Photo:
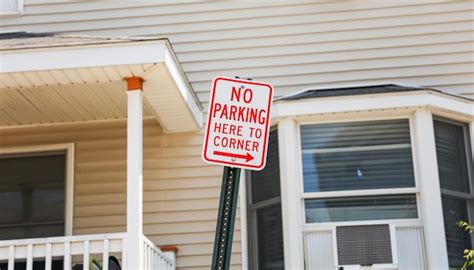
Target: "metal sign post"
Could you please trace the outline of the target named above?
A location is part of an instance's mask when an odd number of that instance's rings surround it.
[[[269,131],[269,122],[273,93],[273,87],[266,83],[250,81],[251,79],[243,80],[237,77],[235,79],[218,77],[213,80],[206,132],[203,148],[203,160],[212,164],[224,165],[220,199],[211,269],[216,270],[228,270],[230,264],[233,240],[233,235],[237,205],[241,168],[253,170],[262,170],[265,166]]]
[[[212,262],[212,270],[225,270],[229,269],[231,257],[233,237],[234,226],[237,206],[237,202],[241,169],[224,166],[221,190],[219,207],[214,246]]]

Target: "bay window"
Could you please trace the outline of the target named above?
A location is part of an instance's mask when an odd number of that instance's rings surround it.
[[[438,269],[459,268],[464,261],[463,250],[473,246],[471,236],[459,228],[456,222],[462,220],[473,223],[474,209],[472,144],[474,128],[473,100],[432,89],[386,85],[375,86],[309,90],[279,99],[274,104],[272,118],[278,125],[280,159],[281,189],[277,196],[265,197],[261,203],[257,198],[248,198],[249,254],[265,264],[258,267],[274,267],[266,262],[282,262],[287,269],[398,269]],[[268,235],[280,235],[282,231],[284,259],[270,260],[256,243],[270,242]],[[258,224],[265,224],[264,218],[258,218],[257,210],[265,208],[267,215],[284,222],[277,230],[267,230],[257,227],[252,228],[251,219]],[[254,182],[251,191],[261,193],[264,187]],[[252,181],[263,179],[264,174],[251,173]],[[254,232],[266,236],[249,239]],[[265,186],[271,191],[278,184]],[[275,245],[281,253],[280,244]]]

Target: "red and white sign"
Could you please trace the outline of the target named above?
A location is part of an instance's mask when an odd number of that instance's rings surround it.
[[[265,166],[269,131],[270,111],[272,103],[273,89],[271,85],[265,83],[220,77],[216,77],[213,82],[203,151],[203,159],[209,163],[255,170],[262,170]]]

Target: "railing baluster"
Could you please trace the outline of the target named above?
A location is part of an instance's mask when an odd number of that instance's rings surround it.
[[[52,264],[52,245],[51,243],[47,243],[46,246],[45,267],[45,270],[51,270]]]
[[[9,247],[9,251],[8,266],[8,270],[14,270],[15,256],[15,247],[16,246],[12,245],[10,246]]]
[[[103,244],[103,251],[102,266],[102,270],[108,270],[109,268],[109,241],[108,239],[104,239]]]
[[[71,270],[71,253],[70,251],[71,243],[68,241],[67,240],[64,244],[64,265],[63,269],[66,270]]]
[[[28,244],[27,247],[27,255],[26,266],[26,270],[32,270],[33,268],[33,246],[32,244]]]
[[[89,254],[89,248],[90,244],[89,240],[85,240],[83,244],[83,270],[89,270],[89,261],[90,263]]]

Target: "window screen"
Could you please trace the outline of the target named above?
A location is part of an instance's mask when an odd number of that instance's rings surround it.
[[[418,218],[416,203],[416,198],[414,194],[406,195],[371,196],[364,197],[346,197],[318,199],[305,199],[306,222],[309,223],[345,221],[368,220]]]
[[[308,125],[301,126],[301,132],[303,163],[304,191],[309,192],[370,189],[415,187],[408,119],[401,120],[379,121]]]
[[[276,128],[270,132],[266,167],[261,171],[253,171],[248,174],[247,184],[249,196],[248,201],[249,252],[249,269],[284,269],[283,243],[282,222],[281,210],[280,189],[279,157],[278,148],[278,134]]]
[[[439,175],[441,188],[461,192],[470,193],[469,184],[469,179],[467,163],[466,146],[464,135],[464,130],[463,126],[440,121],[434,121],[435,136]]]
[[[283,252],[283,234],[282,227],[281,204],[274,204],[270,206],[263,208],[257,210],[257,228],[259,269],[284,269]]]
[[[392,263],[392,257],[390,233],[388,225],[368,225],[366,226],[344,226],[336,228],[337,248],[339,265],[356,265],[369,266],[375,264],[388,264]]]
[[[278,140],[278,134],[276,129],[270,133],[270,137],[268,145],[267,160],[266,166],[263,170],[259,171],[252,171],[251,174],[252,199],[252,203],[257,203],[262,201],[280,196],[280,185],[279,178],[280,180],[279,163]]]
[[[469,234],[461,230],[455,223],[461,220],[470,222],[468,212],[468,203],[473,200],[467,200],[466,198],[472,197],[470,189],[469,168],[470,158],[469,143],[467,133],[467,125],[447,120],[438,119],[434,121],[434,127],[439,178],[441,188],[443,213],[449,265],[454,268],[458,268],[462,266],[463,262],[463,250],[471,248],[471,238]],[[459,192],[458,193],[464,196],[457,195],[451,191]]]
[[[442,196],[443,214],[446,238],[447,247],[450,267],[455,267],[457,268],[463,265],[464,260],[462,259],[464,249],[471,249],[471,242],[470,235],[466,232],[459,228],[456,223],[461,220],[466,221],[468,220],[467,208],[466,201],[462,199],[458,199],[454,197],[446,196]]]
[[[0,156],[0,240],[56,236],[60,236],[64,235],[64,206],[65,196],[64,192],[65,184],[65,153],[47,153],[47,154],[28,156]]]

